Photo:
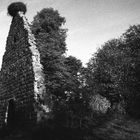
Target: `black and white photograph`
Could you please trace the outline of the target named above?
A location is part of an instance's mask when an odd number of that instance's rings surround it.
[[[140,0],[0,0],[0,140],[140,140]]]

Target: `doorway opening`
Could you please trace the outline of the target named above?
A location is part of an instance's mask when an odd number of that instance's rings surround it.
[[[15,108],[15,103],[14,99],[10,99],[9,102],[8,107],[8,111],[7,122],[7,126],[11,128],[13,128],[15,125],[16,121]]]

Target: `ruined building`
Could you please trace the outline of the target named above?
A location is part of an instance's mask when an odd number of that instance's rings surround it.
[[[19,8],[16,12],[16,13],[12,18],[11,26],[10,27],[9,34],[7,38],[6,49],[3,59],[2,66],[0,74],[0,127],[4,125],[5,126],[6,125],[29,124],[36,123],[39,118],[39,110],[43,109],[44,105],[41,104],[40,101],[42,97],[45,92],[44,79],[43,73],[42,66],[40,62],[40,55],[38,50],[36,46],[34,35],[32,33],[30,29],[30,26],[25,16],[23,11]]]

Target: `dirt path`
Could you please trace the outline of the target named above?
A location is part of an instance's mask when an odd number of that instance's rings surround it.
[[[106,123],[98,128],[94,129],[93,132],[95,136],[96,136],[98,140],[140,140],[140,121],[136,121],[122,118],[120,119],[115,119]]]

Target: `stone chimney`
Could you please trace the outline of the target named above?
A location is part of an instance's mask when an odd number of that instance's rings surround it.
[[[45,90],[44,80],[43,67],[40,62],[40,54],[36,46],[35,38],[31,31],[30,26],[25,16],[26,10],[26,5],[20,2],[16,2],[9,5],[8,10],[8,14],[12,16],[12,22],[10,27],[9,34],[7,38],[6,49],[5,53],[3,57],[2,67],[0,75],[0,112],[0,126],[7,125],[11,127],[17,125],[29,125],[35,123],[41,119],[40,112],[49,112],[48,106],[41,103],[43,99],[44,94],[46,94],[46,88]]]

